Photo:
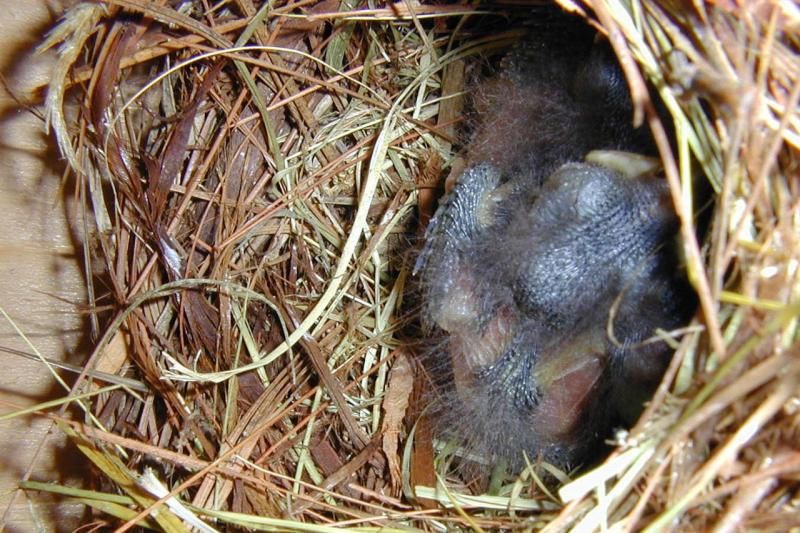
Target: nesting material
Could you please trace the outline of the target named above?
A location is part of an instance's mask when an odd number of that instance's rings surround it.
[[[404,2],[374,8],[354,2],[315,1],[256,5],[249,1],[165,3],[145,0],[111,0],[72,7],[44,45],[58,47],[61,57],[47,96],[47,115],[75,181],[86,215],[85,267],[96,346],[74,387],[75,417],[60,424],[94,463],[92,492],[65,491],[116,524],[140,524],[171,531],[241,528],[324,531],[329,526],[358,528],[477,529],[545,527],[552,531],[650,527],[784,530],[796,523],[800,435],[800,353],[798,344],[800,229],[797,170],[800,166],[800,15],[792,2],[708,3],[609,2],[561,3],[607,35],[627,77],[637,120],[651,128],[681,226],[687,272],[700,301],[697,316],[673,343],[677,351],[652,402],[634,427],[618,434],[615,451],[600,465],[575,477],[550,469],[563,482],[558,490],[541,482],[542,465],[533,463],[513,481],[500,480],[483,494],[439,464],[414,385],[413,346],[404,334],[414,315],[404,303],[416,242],[416,219],[431,215],[438,180],[458,166],[461,102],[472,64],[514,42],[519,32],[479,30],[532,12],[534,5],[441,6]],[[703,178],[713,186],[713,211],[706,241],[697,240],[693,183]],[[654,86],[676,127],[673,147],[649,95]]]

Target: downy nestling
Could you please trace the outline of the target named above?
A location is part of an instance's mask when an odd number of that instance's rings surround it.
[[[664,341],[643,343],[660,329],[669,330],[684,325],[694,310],[694,296],[680,268],[675,242],[678,223],[667,186],[652,158],[655,152],[646,130],[633,128],[627,86],[608,43],[580,32],[568,47],[559,38],[541,34],[524,39],[503,61],[499,75],[478,84],[472,95],[477,122],[466,149],[468,165],[431,219],[415,270],[423,293],[423,329],[435,347],[422,359],[434,386],[431,410],[441,438],[454,438],[473,456],[490,465],[499,462],[518,469],[526,454],[532,461],[541,458],[563,467],[572,467],[593,459],[614,426],[632,423],[663,374],[672,352]]]

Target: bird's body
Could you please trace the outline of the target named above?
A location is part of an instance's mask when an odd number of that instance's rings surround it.
[[[630,125],[630,105],[623,79],[607,45],[592,45],[583,59],[551,64],[547,45],[529,43],[511,54],[503,73],[476,90],[478,125],[466,152],[470,165],[441,204],[427,231],[425,247],[416,265],[425,298],[423,324],[432,337],[443,339],[426,359],[437,389],[433,411],[444,434],[456,437],[485,460],[522,465],[523,453],[566,466],[587,460],[614,423],[636,414],[642,405],[630,406],[629,398],[640,398],[659,381],[670,353],[665,343],[637,346],[658,328],[671,329],[686,321],[694,300],[681,274],[671,242],[678,226],[664,180],[651,175],[627,176],[609,167],[583,162],[591,150],[623,150],[647,154],[652,148],[647,136]]]

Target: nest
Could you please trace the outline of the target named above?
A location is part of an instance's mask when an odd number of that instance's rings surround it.
[[[696,317],[675,343],[676,354],[656,395],[635,427],[617,434],[616,451],[600,466],[571,478],[563,475],[557,492],[544,487],[532,468],[488,494],[474,494],[436,469],[429,428],[418,417],[411,349],[401,334],[410,318],[404,306],[418,219],[430,215],[438,182],[455,162],[465,66],[488,51],[508,46],[514,32],[482,33],[466,29],[475,18],[500,19],[531,9],[530,5],[433,5],[401,2],[376,8],[354,1],[171,3],[142,0],[114,0],[71,7],[43,46],[57,46],[61,56],[46,100],[49,120],[76,184],[86,217],[85,268],[96,346],[69,395],[78,415],[59,423],[95,465],[93,491],[27,484],[28,489],[59,491],[90,506],[111,523],[178,531],[192,527],[324,531],[332,526],[359,529],[603,529],[787,529],[798,522],[798,472],[800,468],[799,215],[800,115],[800,14],[790,2],[659,3],[654,1],[561,3],[608,35],[628,79],[636,114],[654,132],[679,217],[689,277],[701,301]],[[707,243],[696,238],[693,182],[708,179],[715,193]],[[675,123],[674,152],[647,88],[654,86]]]

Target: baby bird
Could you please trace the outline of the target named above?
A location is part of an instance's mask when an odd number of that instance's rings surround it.
[[[467,150],[471,164],[442,202],[427,230],[425,245],[416,265],[424,296],[423,326],[432,339],[442,339],[424,361],[435,381],[434,415],[443,436],[458,438],[469,451],[487,461],[521,467],[525,454],[568,468],[590,460],[614,424],[633,422],[665,368],[671,352],[664,342],[644,343],[659,327],[668,330],[683,324],[694,310],[694,296],[680,272],[673,243],[678,225],[667,187],[652,168],[629,172],[642,158],[638,155],[607,150],[653,153],[648,135],[630,126],[630,104],[623,78],[607,43],[592,44],[582,61],[559,61],[546,44],[527,42],[507,58],[502,75],[477,89],[475,105],[480,122]]]

